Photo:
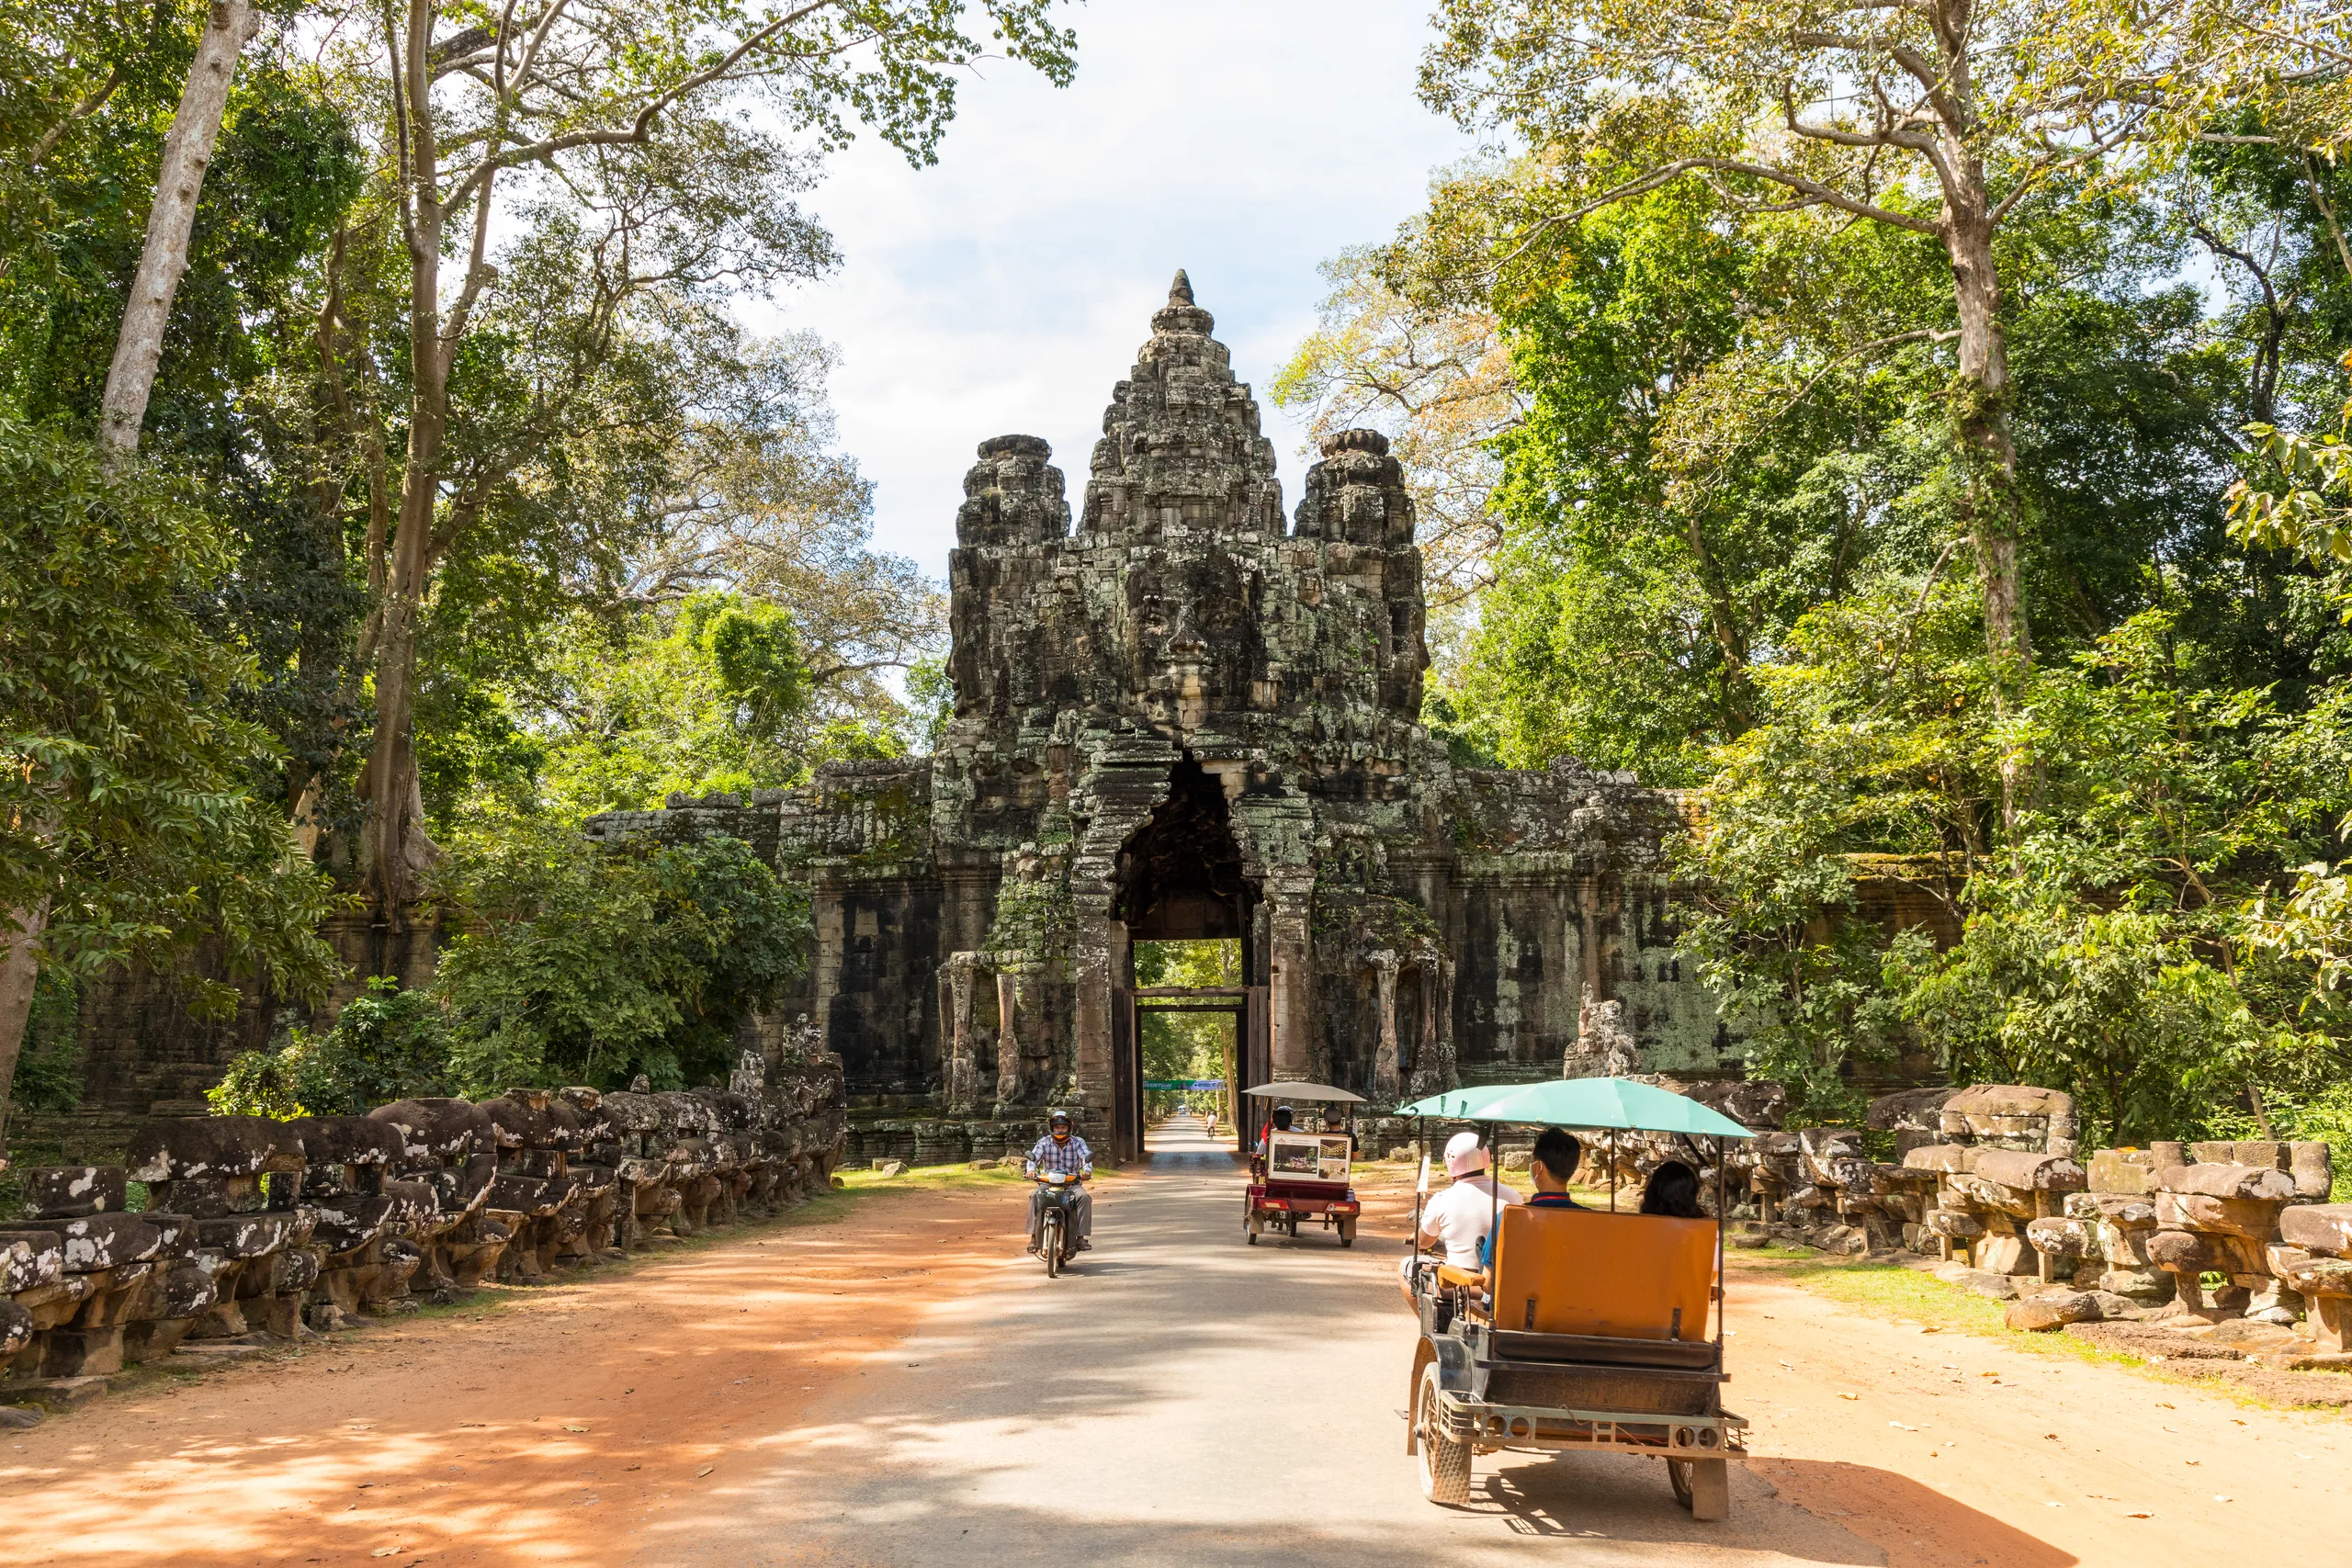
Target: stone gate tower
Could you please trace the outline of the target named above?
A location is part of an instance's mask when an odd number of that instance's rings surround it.
[[[1647,1068],[1718,1076],[1731,1049],[1708,997],[1677,973],[1660,841],[1676,822],[1669,797],[1566,761],[1543,773],[1458,769],[1419,722],[1427,651],[1413,507],[1384,436],[1354,430],[1326,440],[1290,525],[1257,406],[1181,271],[1127,378],[1114,388],[1076,519],[1046,442],[1022,434],[984,440],[966,481],[950,568],[955,715],[931,758],[831,766],[803,789],[603,818],[600,830],[730,830],[767,847],[810,887],[819,936],[804,1004],[846,1064],[853,1108],[871,1150],[944,1159],[1025,1143],[1047,1102],[1070,1104],[1098,1148],[1138,1154],[1142,1123],[1132,943],[1170,938],[1237,938],[1245,984],[1201,1001],[1236,1011],[1245,1077],[1332,1080],[1384,1102],[1458,1081],[1557,1076],[1574,1049],[1585,992],[1623,1002]]]

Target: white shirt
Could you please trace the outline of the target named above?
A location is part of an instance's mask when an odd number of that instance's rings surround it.
[[[1484,1173],[1453,1181],[1450,1186],[1425,1201],[1420,1225],[1424,1235],[1442,1243],[1447,1263],[1458,1268],[1475,1269],[1480,1267],[1479,1250],[1494,1219],[1496,1194]],[[1507,1206],[1521,1203],[1521,1195],[1507,1185],[1499,1186],[1500,1204]]]

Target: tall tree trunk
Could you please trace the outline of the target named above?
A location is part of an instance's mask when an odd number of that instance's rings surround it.
[[[164,149],[141,259],[131,287],[104,392],[98,443],[110,467],[136,452],[176,288],[188,265],[188,243],[205,174],[220,131],[238,57],[259,30],[259,16],[252,0],[214,0]]]
[[[2018,543],[2021,507],[2008,410],[2012,390],[1999,317],[1999,288],[1993,250],[1993,223],[1980,168],[1955,157],[1954,177],[1945,180],[1943,235],[1953,276],[1960,336],[1953,413],[1956,438],[1964,469],[1960,509],[1978,556],[1988,650],[1995,661],[2003,712],[2008,686],[2031,667],[2030,631],[2019,588]],[[2020,804],[2022,768],[2006,750],[2000,762],[2002,822],[2005,832],[2014,827]]]
[[[6,1131],[9,1101],[7,1096],[28,1022],[39,969],[35,947],[46,926],[50,901],[45,897],[30,908],[0,914],[0,1155],[6,1151]]]
[[[417,633],[432,562],[431,544],[439,489],[439,465],[446,434],[451,344],[444,340],[439,305],[441,246],[445,217],[439,200],[437,155],[430,93],[429,48],[435,8],[427,0],[412,0],[401,53],[407,158],[402,178],[410,209],[412,393],[406,464],[376,625],[375,652],[376,722],[359,791],[369,807],[361,859],[381,917],[395,920],[416,895],[435,852],[421,827],[421,793],[413,745]]]
[[[2018,545],[2019,520],[2016,457],[2007,413],[2011,389],[2003,330],[1998,320],[1999,292],[1992,249],[1992,231],[1980,193],[1967,208],[1955,205],[1947,231],[1947,246],[1953,275],[1960,331],[1954,420],[1966,473],[1962,503],[1981,567],[1988,649],[1998,659],[2031,663],[2030,631],[2018,588]]]

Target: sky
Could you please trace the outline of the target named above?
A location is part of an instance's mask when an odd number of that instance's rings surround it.
[[[1474,143],[1412,96],[1430,0],[1097,0],[1063,13],[1079,36],[1077,79],[1057,91],[1027,67],[990,61],[965,83],[936,165],[920,170],[869,136],[838,156],[807,206],[833,231],[844,263],[831,278],[782,298],[768,322],[817,332],[842,356],[831,384],[842,445],[875,483],[876,542],[944,581],[963,477],[981,439],[1017,432],[1051,443],[1076,509],[1113,383],[1125,377],[1178,267],[1185,267],[1242,379],[1253,384],[1280,457],[1286,511],[1300,494],[1303,434],[1265,399],[1274,372],[1310,329],[1324,287],[1317,265],[1349,245],[1384,240],[1421,206],[1430,170],[1470,153]]]

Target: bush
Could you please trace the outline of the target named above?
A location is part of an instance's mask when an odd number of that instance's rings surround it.
[[[205,1093],[213,1115],[256,1115],[281,1121],[311,1114],[296,1097],[290,1067],[279,1055],[265,1051],[242,1052],[231,1063],[220,1083]]]
[[[317,1035],[297,1028],[278,1050],[244,1052],[232,1061],[220,1085],[206,1093],[213,1114],[252,1114],[281,1119],[307,1115],[356,1115],[400,1100],[452,1094],[451,1031],[440,1001],[429,991],[402,989],[391,976],[374,976],[368,980],[366,992],[346,1005],[330,1030]]]
[[[298,1030],[281,1055],[289,1071],[294,1092],[312,1114],[360,1114],[376,1106],[405,1099],[451,1094],[451,1031],[442,1005],[430,991],[402,989],[390,976],[369,977],[365,993],[346,1005],[330,1031],[315,1036]]]
[[[724,837],[677,846],[636,842],[607,850],[565,827],[526,818],[459,838],[440,874],[439,897],[469,929],[445,953],[436,987],[448,1005],[451,1032],[450,1072],[461,1093],[476,1094],[518,1084],[622,1086],[641,1071],[658,1089],[722,1077],[732,1064],[732,1029],[746,1011],[769,1003],[800,973],[810,932],[805,894],[786,885],[742,841]]]

